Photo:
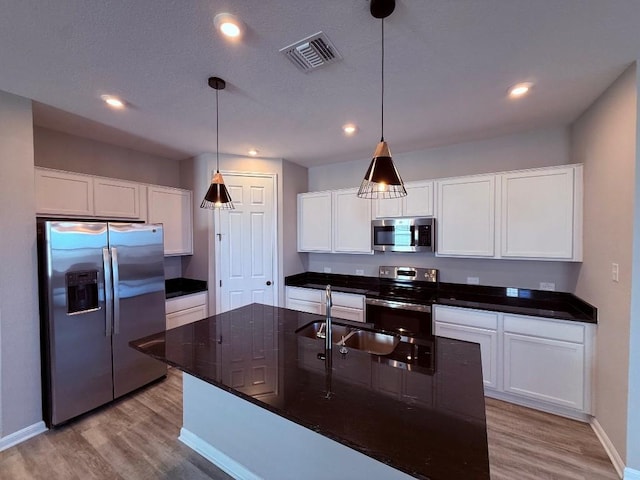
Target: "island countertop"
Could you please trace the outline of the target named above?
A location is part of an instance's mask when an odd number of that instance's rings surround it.
[[[434,480],[455,478],[490,479],[480,352],[478,344],[438,337],[418,340],[405,337],[391,355],[380,356],[353,349],[342,355],[334,344],[330,363],[324,360],[324,340],[300,336],[296,331],[300,326],[324,320],[322,316],[258,304],[253,304],[131,342],[134,348],[256,405],[417,478]],[[360,324],[336,319],[335,323]]]

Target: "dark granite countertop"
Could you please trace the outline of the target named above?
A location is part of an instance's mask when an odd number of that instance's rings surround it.
[[[417,281],[410,290],[405,299],[425,304],[436,304],[496,311],[500,312],[590,323],[597,323],[597,309],[571,293],[528,289],[446,283],[442,282],[432,285]],[[307,272],[286,277],[285,285],[324,289],[327,284],[331,284],[333,291],[363,294],[370,298],[384,298],[385,285],[389,285],[390,281],[372,277]]]
[[[334,346],[329,366],[323,358],[325,340],[304,337],[296,333],[296,329],[311,322],[324,321],[322,316],[258,304],[252,304],[244,307],[131,342],[134,348],[250,402],[418,478],[434,480],[459,478],[472,479],[490,479],[480,352],[478,344],[437,337],[418,340],[405,337],[390,356],[379,356],[352,349],[343,355]],[[262,382],[244,387],[233,387],[239,351],[251,352],[253,347],[260,349],[265,374]],[[364,324],[338,320],[334,322],[360,326]]]
[[[199,280],[185,278],[179,277],[181,278],[174,278],[165,280],[165,284],[166,298],[168,299],[191,294],[202,292],[207,290],[207,282]]]

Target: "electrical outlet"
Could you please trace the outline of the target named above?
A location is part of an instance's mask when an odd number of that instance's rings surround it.
[[[615,263],[612,263],[612,281],[617,282],[619,281],[619,264]]]
[[[553,291],[555,291],[555,283],[551,282],[540,282],[539,286],[540,290]]]
[[[362,269],[356,269],[356,272],[355,270],[356,275],[364,275],[364,270]]]
[[[478,285],[479,283],[479,277],[467,277],[467,284],[472,285]]]
[[[331,273],[332,271],[331,267],[324,267],[324,273]]]

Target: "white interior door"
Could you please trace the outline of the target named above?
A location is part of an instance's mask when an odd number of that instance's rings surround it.
[[[233,210],[219,210],[215,224],[216,243],[217,303],[215,312],[220,313],[255,302],[273,306],[276,297],[275,268],[277,254],[275,200],[275,177],[271,175],[245,174],[224,174],[225,182],[235,206]]]

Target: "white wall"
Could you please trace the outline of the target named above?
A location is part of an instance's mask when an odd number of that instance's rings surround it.
[[[408,181],[504,171],[566,164],[570,163],[569,134],[567,128],[559,127],[534,131],[473,142],[395,155],[393,159],[404,181]],[[383,253],[372,255],[309,254],[308,270],[322,272],[326,266],[334,273],[355,274],[356,269],[364,269],[365,275],[376,276],[378,265],[407,265],[440,269],[442,282],[465,283],[468,276],[479,277],[481,284],[538,289],[540,282],[553,282],[559,291],[573,292],[580,267],[578,263],[445,258],[436,257],[432,254]],[[309,191],[355,187],[359,185],[369,164],[370,158],[344,163],[309,168]]]
[[[284,276],[300,273],[307,270],[307,255],[303,254],[297,252],[297,194],[306,192],[308,189],[308,169],[298,165],[287,161],[283,161],[283,194],[284,198],[282,216],[284,221],[283,238],[283,272]]]
[[[35,210],[33,137],[31,100],[0,92],[0,210],[0,439],[42,421],[40,359]]]
[[[632,289],[632,273],[635,182],[637,156],[637,66],[633,65],[604,92],[572,126],[572,161],[584,163],[584,259],[577,283],[575,294],[598,307],[598,317],[595,405],[596,418],[624,461],[627,453],[627,428],[629,365],[630,306]],[[611,265],[614,261],[620,265],[620,280],[616,283],[611,280]]]

